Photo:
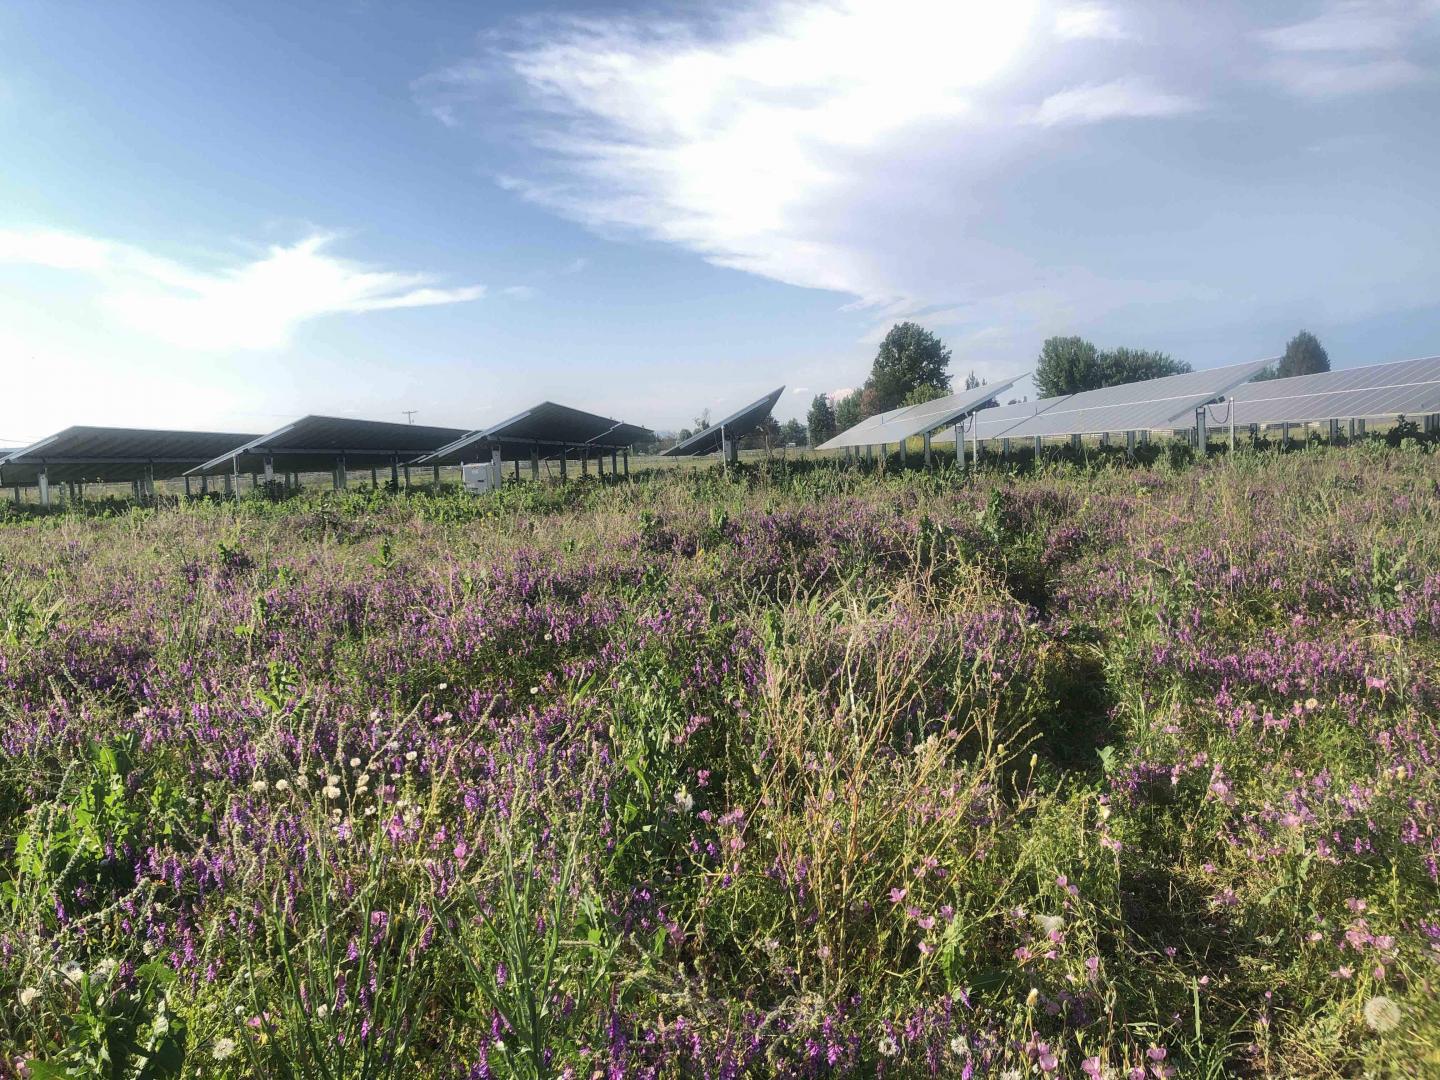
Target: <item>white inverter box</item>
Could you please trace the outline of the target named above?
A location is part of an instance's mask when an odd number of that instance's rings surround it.
[[[492,462],[462,464],[462,478],[464,489],[473,494],[482,494],[500,488],[499,468]]]

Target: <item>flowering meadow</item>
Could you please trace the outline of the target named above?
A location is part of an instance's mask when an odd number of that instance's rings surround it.
[[[357,491],[0,520],[0,1075],[40,1077],[999,1077],[1440,1076],[1440,456],[1423,446],[1376,444],[1143,466],[1058,464],[1021,472],[871,471],[813,462],[638,474],[633,480],[511,487],[489,498]]]

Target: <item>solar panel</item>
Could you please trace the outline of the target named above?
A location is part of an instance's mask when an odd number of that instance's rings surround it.
[[[1268,359],[1130,383],[1038,401],[1036,413],[988,437],[1025,438],[1152,430],[1185,425],[1196,408],[1222,397],[1275,361]]]
[[[1059,399],[1041,399],[977,410],[973,415],[973,422],[979,425],[978,439],[985,440],[1001,437],[1002,433],[1020,421],[1035,415],[1048,402],[1052,402]],[[956,429],[952,426],[932,437],[932,444],[954,444]],[[976,436],[968,421],[963,434],[966,439]]]
[[[462,433],[418,459],[415,464],[451,465],[488,460],[495,449],[499,449],[506,460],[529,459],[537,449],[543,457],[574,456],[594,457],[605,455],[651,439],[654,435],[648,429],[551,402],[542,403],[487,429]]]
[[[1417,416],[1440,412],[1440,356],[1251,383],[1237,389],[1231,396],[1236,426],[1273,423],[1302,423],[1335,419],[1376,418],[1400,415]],[[1224,426],[1231,421],[1223,406],[1212,409],[1211,426]]]
[[[408,461],[464,434],[462,429],[310,415],[263,436],[246,438],[188,471],[192,474],[218,475],[232,471],[257,473],[268,459],[274,470],[303,472],[331,470],[342,458],[349,466],[377,466]]]
[[[728,436],[732,441],[741,438],[755,430],[770,416],[774,406],[785,389],[783,385],[715,424],[694,434],[689,438],[665,451],[662,456],[700,456],[721,450],[724,437]]]
[[[897,442],[951,425],[1008,389],[1023,376],[1015,376],[992,385],[982,386],[926,402],[889,411],[870,418],[842,432],[816,449],[824,450]]]
[[[42,469],[50,482],[121,482],[150,477],[165,479],[177,477],[212,455],[255,437],[249,434],[74,426],[6,455],[0,462],[0,484],[36,484]]]

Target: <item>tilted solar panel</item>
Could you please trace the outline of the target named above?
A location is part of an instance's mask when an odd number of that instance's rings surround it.
[[[757,428],[770,416],[774,406],[785,389],[783,385],[766,395],[664,452],[663,456],[697,456],[716,452],[721,449],[723,437],[727,435],[732,440],[742,438]]]
[[[1440,412],[1440,356],[1250,383],[1237,389],[1231,396],[1236,426],[1275,423],[1302,423],[1335,419],[1390,417],[1395,415],[1420,416]],[[1230,423],[1222,405],[1214,410],[1209,422],[1216,427]]]
[[[343,458],[348,466],[377,466],[408,461],[464,434],[462,429],[310,415],[265,435],[249,439],[189,470],[190,474],[216,475],[232,471],[255,472],[262,468],[268,459],[276,471],[328,471]]]
[[[879,414],[842,432],[817,448],[824,450],[897,442],[951,425],[1008,389],[1023,376],[1015,376],[995,383]]]
[[[1222,397],[1275,361],[1268,359],[1129,383],[1037,402],[1040,407],[1034,415],[999,433],[1000,437],[1019,438],[1046,437],[1160,429],[1190,423],[1196,408]]]
[[[255,437],[249,434],[79,426],[73,426],[22,449],[11,451],[0,464],[0,483],[34,484],[43,470],[50,482],[121,482],[152,476],[157,479],[176,478],[207,458]]]
[[[416,460],[414,464],[451,465],[485,460],[498,448],[507,459],[528,459],[537,448],[543,457],[566,455],[595,457],[612,453],[653,438],[653,433],[645,428],[551,402],[542,403],[489,428],[461,434]]]

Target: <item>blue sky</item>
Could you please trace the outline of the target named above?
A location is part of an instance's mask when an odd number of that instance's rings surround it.
[[[10,0],[0,17],[0,443],[33,439],[73,422],[264,431],[307,411],[480,427],[546,397],[664,429],[682,426],[703,407],[722,414],[783,382],[792,387],[778,414],[802,415],[812,393],[856,386],[889,323],[906,316],[934,328],[955,350],[954,370],[997,377],[1028,368],[1043,338],[1055,332],[1168,351],[1201,367],[1275,354],[1299,327],[1313,329],[1341,366],[1440,353],[1440,0],[1319,0],[1249,4],[803,0],[765,4],[204,4]]]

